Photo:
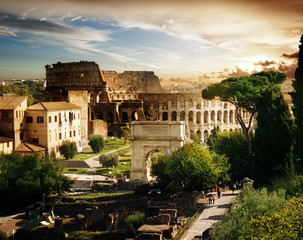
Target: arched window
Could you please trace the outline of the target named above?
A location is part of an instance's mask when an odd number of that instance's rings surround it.
[[[203,134],[204,136],[204,142],[207,142],[209,135],[207,130],[205,130]]]
[[[171,114],[171,121],[177,121],[177,112],[175,111],[174,110]]]
[[[230,123],[234,123],[234,114],[232,110],[230,110],[230,112],[229,119]]]
[[[225,109],[224,114],[224,120],[223,118],[224,123],[227,123],[228,119],[228,113]]]
[[[132,122],[133,121],[137,121],[138,119],[138,113],[135,111],[133,111],[131,115]]]
[[[185,121],[185,111],[181,111],[180,114],[180,121]]]
[[[222,113],[220,109],[217,113],[217,120],[218,122],[222,122]]]
[[[193,111],[190,111],[188,116],[188,120],[189,122],[193,122]]]
[[[199,124],[201,123],[201,113],[199,110],[197,113],[196,119],[196,123]]]
[[[162,115],[162,121],[168,121],[168,113],[167,112],[163,112]]]
[[[204,114],[204,123],[208,123],[208,111],[205,111]]]
[[[211,121],[214,122],[215,120],[215,111],[211,111]]]
[[[201,141],[201,131],[199,130],[197,130],[196,134],[199,138]]]
[[[122,112],[122,122],[128,122],[129,121],[128,117],[128,113],[126,112]]]

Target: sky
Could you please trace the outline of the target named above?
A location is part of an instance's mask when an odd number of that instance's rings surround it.
[[[45,78],[45,65],[59,62],[88,61],[94,61],[98,63],[102,70],[113,70],[118,72],[129,71],[153,71],[164,81],[196,81],[201,82],[230,77],[248,75],[254,72],[264,70],[277,70],[287,73],[289,77],[293,77],[294,70],[297,66],[297,55],[300,38],[303,31],[303,1],[299,0],[181,0],[155,0],[151,1],[139,0],[55,0],[48,1],[39,0],[0,0],[0,79],[28,79]]]

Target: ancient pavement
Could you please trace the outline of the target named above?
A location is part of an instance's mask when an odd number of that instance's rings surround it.
[[[240,191],[235,191],[234,195],[233,193],[232,195],[232,191],[225,191],[227,192],[223,192],[223,197],[222,195],[220,199],[217,198],[217,194],[214,195],[216,200],[215,199],[215,204],[208,204],[205,210],[203,210],[203,211],[195,222],[191,227],[185,234],[182,239],[183,240],[190,240],[194,238],[196,236],[201,236],[204,231],[209,228],[215,223],[219,221],[220,217],[228,210],[231,205],[232,200],[236,197],[239,192]]]

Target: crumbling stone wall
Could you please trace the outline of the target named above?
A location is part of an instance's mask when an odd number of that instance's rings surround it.
[[[155,75],[153,71],[126,71],[122,73],[118,73],[114,71],[102,71],[104,79],[107,83],[109,91],[112,92],[127,92],[150,93],[162,93],[162,86],[161,88],[159,77]]]

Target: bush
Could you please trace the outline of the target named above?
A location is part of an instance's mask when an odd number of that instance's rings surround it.
[[[195,143],[200,144],[201,142],[201,140],[196,133],[192,132],[190,132],[190,139],[194,141]]]
[[[4,231],[0,230],[0,240],[7,240],[7,235]]]
[[[211,233],[216,240],[234,239],[238,239],[242,236],[246,236],[250,230],[250,220],[259,216],[269,216],[275,212],[282,209],[286,203],[285,194],[285,190],[280,190],[276,192],[269,193],[265,187],[260,190],[255,190],[250,186],[246,186],[240,194],[236,199],[230,211],[223,216],[221,221],[217,223]]]
[[[101,151],[104,147],[105,143],[103,137],[100,135],[90,135],[89,142],[89,144],[92,149],[94,153],[98,153],[101,152]]]
[[[302,195],[303,193],[303,176],[299,175],[291,175],[286,178],[278,179],[273,180],[269,188],[272,191],[276,191],[279,189],[284,189],[286,192],[286,196],[287,198],[295,196]]]
[[[69,159],[74,157],[77,152],[77,148],[76,143],[68,140],[64,140],[66,141],[63,141],[59,148],[60,154],[64,156],[65,159]]]
[[[119,155],[113,154],[108,154],[104,155],[106,154],[99,156],[99,161],[102,165],[104,167],[108,169],[110,167],[117,167],[119,163],[118,156]]]
[[[130,231],[135,234],[138,228],[144,224],[145,218],[145,213],[139,212],[134,212],[136,213],[127,216],[124,221],[126,225],[129,230]]]
[[[269,216],[261,216],[253,219],[250,224],[250,231],[240,239],[302,239],[303,225],[303,214],[302,216],[303,208],[303,198],[302,196],[299,198],[294,198],[288,201],[285,207],[281,211],[273,213]]]

